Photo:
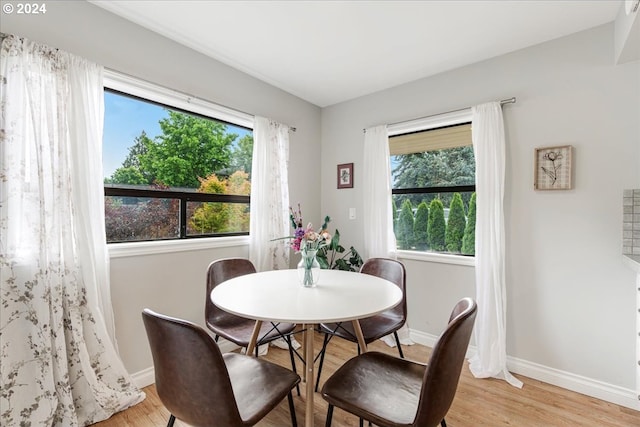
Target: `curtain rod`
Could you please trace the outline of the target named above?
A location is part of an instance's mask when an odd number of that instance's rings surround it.
[[[472,107],[468,107],[435,114],[407,120],[402,120],[404,121],[387,124],[387,126],[391,126],[399,124],[416,120],[424,119],[445,114],[453,113],[463,111],[468,109]],[[513,97],[499,101],[501,106],[507,104],[516,103],[516,97]],[[366,129],[362,131],[366,133]]]

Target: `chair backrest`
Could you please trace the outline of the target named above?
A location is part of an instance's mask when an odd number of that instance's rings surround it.
[[[402,298],[401,302],[390,310],[396,313],[406,321],[407,315],[406,284],[406,271],[404,265],[400,262],[396,260],[388,258],[370,258],[362,265],[360,272],[382,278],[394,283],[402,290]]]
[[[177,418],[193,426],[217,426],[224,427],[241,426],[242,422],[233,393],[230,379],[222,354],[213,339],[200,327],[192,323],[159,314],[145,308],[142,315],[152,354],[155,373],[155,384],[159,398],[167,409]]]
[[[250,260],[243,258],[225,258],[211,262],[207,270],[205,308],[205,319],[212,320],[220,314],[227,316],[234,316],[216,307],[211,300],[211,292],[215,286],[229,279],[256,272],[254,265]]]
[[[424,377],[416,419],[413,425],[437,425],[444,418],[450,407],[455,396],[465,356],[469,343],[477,311],[476,302],[470,298],[464,298],[457,303],[452,312],[450,322],[434,347]]]

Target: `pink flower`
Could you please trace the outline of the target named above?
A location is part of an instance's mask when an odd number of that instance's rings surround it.
[[[290,206],[290,219],[292,226],[294,229],[294,235],[286,238],[291,238],[289,244],[292,249],[297,252],[304,250],[317,250],[330,244],[331,240],[331,235],[326,229],[326,225],[330,220],[329,216],[325,217],[325,222],[320,230],[314,230],[312,223],[308,223],[305,229],[303,226],[303,220],[300,206],[298,203],[298,208],[296,212]]]

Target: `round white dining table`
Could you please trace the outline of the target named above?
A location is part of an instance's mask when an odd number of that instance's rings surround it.
[[[305,336],[304,340],[306,396],[305,427],[313,427],[314,368],[313,333],[315,324],[352,321],[361,350],[366,352],[366,344],[357,319],[375,315],[397,305],[402,300],[402,291],[394,283],[372,275],[336,270],[321,270],[317,285],[311,288],[303,287],[300,283],[296,269],[260,272],[236,277],[216,286],[211,293],[212,302],[223,310],[244,317],[257,320],[246,354],[253,354],[262,321],[294,323],[303,325]]]

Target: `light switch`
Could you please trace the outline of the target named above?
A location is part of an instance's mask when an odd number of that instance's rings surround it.
[[[354,208],[349,208],[349,219],[352,220],[356,219],[356,209]]]

